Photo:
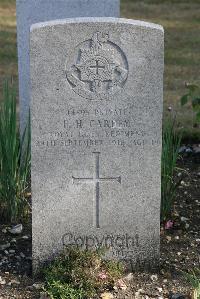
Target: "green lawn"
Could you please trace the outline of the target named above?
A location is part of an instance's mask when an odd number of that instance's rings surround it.
[[[13,0],[0,0],[0,88],[1,90],[3,79],[6,77],[13,77],[17,85],[17,59],[16,36],[16,22],[15,1]]]
[[[200,134],[200,128],[193,128],[194,117],[190,107],[180,107],[179,100],[180,96],[184,94],[185,90],[184,85],[185,82],[193,82],[200,83],[200,0],[146,0],[142,1],[130,0],[121,0],[121,15],[124,17],[143,20],[158,23],[164,26],[165,32],[165,65],[164,88],[164,112],[165,118],[168,113],[167,107],[171,106],[179,121],[188,134]],[[17,65],[16,42],[16,25],[15,0],[0,0],[0,89],[2,85],[3,78],[13,76],[17,86]]]

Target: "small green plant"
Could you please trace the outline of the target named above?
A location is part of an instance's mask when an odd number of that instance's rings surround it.
[[[184,273],[185,276],[188,282],[190,283],[194,290],[193,292],[193,296],[191,296],[195,299],[200,299],[200,269],[196,269],[194,270],[189,273]]]
[[[165,123],[163,127],[162,142],[162,148],[161,171],[161,220],[164,221],[170,219],[171,215],[172,207],[177,188],[180,183],[181,179],[177,182],[175,182],[174,177],[175,172],[177,167],[177,161],[179,157],[179,150],[181,141],[181,137],[180,133],[177,133],[175,126],[176,122],[174,118],[174,120],[168,119]]]
[[[48,292],[47,292],[51,299],[63,298],[74,299],[81,299],[85,298],[87,292],[85,292],[82,288],[76,289],[71,286],[71,284],[63,283],[60,281],[56,281],[54,280],[48,283],[47,282],[47,286]]]
[[[48,266],[44,269],[44,273],[46,284],[45,290],[50,298],[55,299],[69,298],[70,299],[85,299],[92,298],[100,292],[108,288],[112,288],[117,280],[121,278],[123,271],[123,265],[116,261],[107,261],[102,258],[103,252],[88,250],[81,250],[76,247],[66,247],[62,254],[58,257]]]
[[[28,185],[28,181],[30,170],[30,125],[27,126],[22,138],[22,142],[20,142],[19,129],[17,124],[16,101],[16,96],[14,88],[6,81],[4,85],[3,94],[3,100],[0,104],[0,217],[1,221],[5,221],[16,222],[25,215],[28,207],[27,199],[25,195]]]
[[[188,91],[185,95],[182,96],[180,101],[182,106],[186,104],[190,101],[192,105],[193,110],[196,114],[196,119],[199,123],[200,121],[200,86],[193,84],[188,84],[188,83],[185,85]]]

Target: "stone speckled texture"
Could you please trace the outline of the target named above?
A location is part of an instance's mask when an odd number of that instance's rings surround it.
[[[30,98],[30,81],[29,58],[29,48],[30,26],[35,23],[65,18],[86,17],[119,17],[120,9],[120,0],[49,0],[16,0],[17,18],[17,25],[18,47],[18,58],[19,80],[20,104],[20,116],[21,134],[25,127],[29,110]]]
[[[32,150],[33,250],[33,263],[35,271],[42,261],[50,259],[66,245],[75,245],[85,248],[108,247],[107,257],[126,260],[133,268],[152,268],[157,265],[159,256],[160,209],[161,187],[160,181],[161,157],[161,141],[163,86],[163,67],[164,39],[163,28],[158,25],[132,20],[109,18],[78,18],[44,23],[33,25],[31,29],[31,76],[32,90],[31,94]]]

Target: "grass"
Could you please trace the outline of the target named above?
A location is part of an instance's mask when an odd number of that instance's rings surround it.
[[[9,78],[13,77],[16,87],[17,85],[17,60],[16,29],[16,23],[15,0],[0,0],[0,95],[2,94],[3,84],[5,78]]]
[[[171,218],[172,211],[174,199],[176,195],[177,188],[179,185],[182,178],[180,178],[177,182],[174,180],[174,176],[177,166],[177,161],[179,157],[179,151],[181,140],[181,135],[177,133],[175,128],[176,126],[176,119],[169,118],[165,123],[163,127],[162,142],[162,152],[161,183],[161,222],[165,222]]]
[[[188,273],[184,273],[184,277],[185,276],[187,280],[193,288],[192,297],[192,298],[196,299],[200,299],[200,268],[197,268],[193,270]]]
[[[29,124],[21,142],[20,143],[19,128],[17,124],[17,119],[15,90],[11,84],[6,81],[4,85],[3,95],[3,99],[0,104],[0,219],[4,222],[17,222],[23,218],[28,210],[28,202],[26,196],[26,190],[28,186],[28,181],[30,173],[30,126]]]
[[[199,84],[200,46],[200,0],[121,0],[121,15],[124,17],[143,20],[158,23],[164,26],[165,30],[165,64],[164,87],[164,115],[166,116],[168,107],[171,106],[177,113],[177,120],[184,129],[184,134],[194,136],[200,138],[199,128],[194,128],[194,116],[191,107],[181,107],[180,102],[180,98],[185,92],[185,81],[193,83]],[[16,25],[15,0],[0,0],[0,90],[2,87],[3,78],[13,76],[17,84],[17,65],[16,32]]]

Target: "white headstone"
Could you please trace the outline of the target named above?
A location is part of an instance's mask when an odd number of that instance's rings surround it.
[[[85,17],[119,17],[120,9],[120,0],[16,0],[17,16],[17,25],[18,47],[18,60],[19,82],[20,113],[20,119],[21,135],[23,132],[27,122],[27,118],[29,114],[30,96],[30,81],[29,58],[29,38],[30,26],[35,23],[64,18]]]
[[[159,25],[132,20],[109,18],[84,18],[78,19],[61,20],[33,25],[31,31],[32,125],[32,156],[33,252],[34,268],[67,245],[75,245],[85,248],[108,247],[108,257],[126,260],[135,268],[153,267],[158,264],[159,256],[161,180],[161,140],[163,85],[163,28]]]

